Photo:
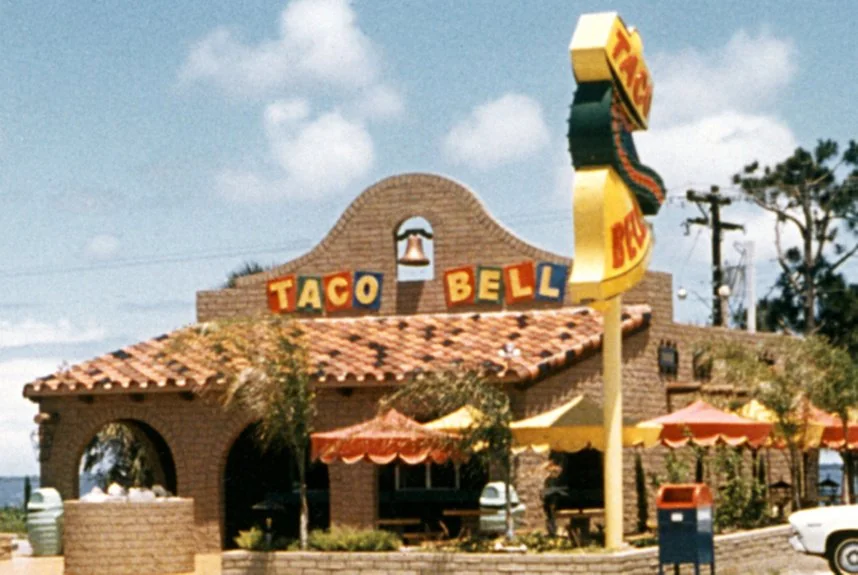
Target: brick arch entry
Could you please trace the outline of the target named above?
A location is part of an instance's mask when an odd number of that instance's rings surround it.
[[[42,463],[42,474],[46,485],[52,485],[58,489],[64,498],[71,498],[79,494],[79,471],[84,451],[91,440],[105,425],[114,422],[131,422],[137,426],[146,442],[154,439],[156,444],[168,452],[172,461],[172,475],[176,494],[181,495],[183,479],[187,476],[187,463],[182,459],[176,434],[168,422],[152,412],[143,414],[132,408],[106,410],[98,414],[98,418],[86,419],[84,424],[80,419],[74,420],[67,416],[62,419],[57,430],[50,460]]]
[[[262,450],[256,442],[255,433],[257,424],[252,422],[247,425],[236,435],[226,451],[221,468],[221,496],[222,508],[221,521],[224,548],[235,548],[234,538],[240,530],[246,530],[255,525],[263,526],[266,515],[271,517],[276,537],[298,538],[299,499],[296,484],[298,478],[292,454],[287,451]],[[327,466],[319,463],[309,466],[307,471],[308,496],[310,511],[310,529],[321,529],[329,527],[329,486]],[[280,508],[267,512],[252,509],[260,502],[267,502]]]
[[[119,419],[107,423],[98,429],[90,440],[105,427],[114,423],[121,424],[130,429],[136,440],[142,443],[147,456],[151,458],[153,465],[153,473],[152,484],[164,487],[171,493],[176,494],[178,489],[176,466],[172,451],[163,436],[150,425],[142,421],[134,419]],[[78,479],[77,493],[78,497],[85,494],[81,492],[80,473]],[[82,465],[86,446],[79,459],[79,469]]]

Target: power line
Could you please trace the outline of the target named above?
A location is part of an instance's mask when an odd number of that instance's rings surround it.
[[[171,264],[220,259],[231,257],[299,250],[310,248],[308,240],[302,239],[288,243],[275,245],[246,246],[223,251],[181,252],[171,254],[152,256],[144,256],[96,264],[72,266],[28,268],[0,271],[0,279],[6,279],[26,277],[39,277],[44,276],[138,267],[167,264]]]

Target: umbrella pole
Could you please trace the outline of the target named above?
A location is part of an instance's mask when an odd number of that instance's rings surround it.
[[[621,305],[621,296],[617,296],[605,302],[603,314],[604,319],[603,344],[604,433],[605,437],[604,466],[605,532],[605,547],[609,549],[618,549],[622,546],[623,525],[622,402],[622,372]]]

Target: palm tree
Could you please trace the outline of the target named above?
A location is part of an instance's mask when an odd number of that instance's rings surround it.
[[[296,324],[287,319],[272,316],[272,318],[222,322],[184,331],[177,337],[176,346],[207,347],[213,363],[226,381],[226,391],[219,397],[224,408],[238,407],[260,423],[256,427],[256,439],[263,450],[287,450],[293,457],[298,473],[300,496],[300,513],[299,534],[301,549],[307,549],[309,515],[306,480],[307,455],[315,412],[314,393],[310,385],[309,364],[302,333]]]

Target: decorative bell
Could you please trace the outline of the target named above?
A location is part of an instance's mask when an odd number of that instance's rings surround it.
[[[414,233],[408,235],[405,252],[402,257],[398,259],[398,263],[405,266],[421,267],[429,265],[430,261],[424,253],[421,235]]]

